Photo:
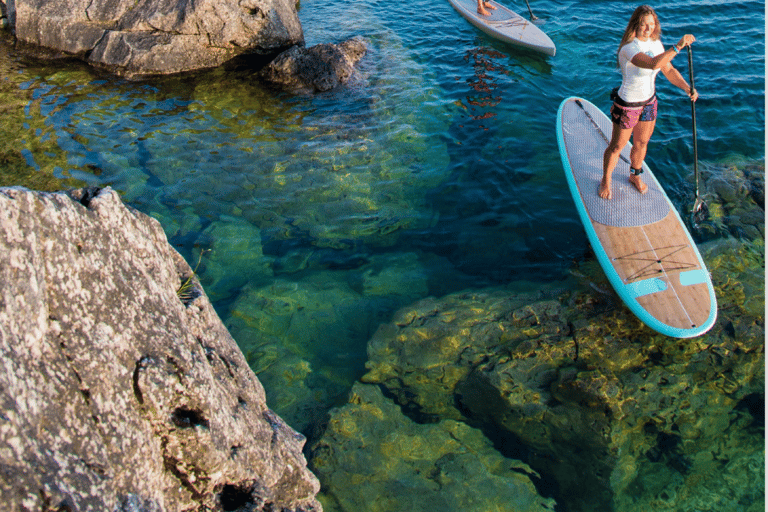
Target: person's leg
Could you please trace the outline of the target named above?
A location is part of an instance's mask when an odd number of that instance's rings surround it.
[[[642,171],[644,161],[649,143],[655,127],[655,119],[651,121],[639,121],[633,131],[633,145],[630,154],[631,169]],[[647,192],[648,186],[642,181],[640,174],[636,174],[632,170],[629,179],[638,191],[642,193]]]
[[[599,196],[604,199],[611,199],[612,195],[611,188],[612,174],[618,162],[621,152],[628,142],[633,131],[632,128],[622,128],[621,123],[612,122],[612,135],[609,144],[604,153],[603,160],[603,175],[598,192]]]
[[[477,5],[477,12],[480,14],[484,16],[489,16],[490,12],[486,9],[484,0],[478,0]]]

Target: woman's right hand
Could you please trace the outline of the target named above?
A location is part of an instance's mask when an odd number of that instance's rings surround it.
[[[687,46],[691,45],[696,40],[694,36],[691,34],[685,34],[680,40],[677,44],[676,47],[681,50]]]

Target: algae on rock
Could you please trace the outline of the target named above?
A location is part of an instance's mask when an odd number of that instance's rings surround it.
[[[402,414],[398,406],[384,397],[377,386],[358,383],[353,386],[348,404],[332,411],[325,433],[312,447],[313,470],[333,492],[331,496],[320,496],[327,510],[351,512],[389,512],[394,510],[487,511],[543,512],[555,510],[555,500],[541,496],[532,482],[539,475],[524,463],[503,457],[480,431],[461,422],[446,420],[430,424],[419,424]]]
[[[522,459],[545,478],[557,482],[558,505],[574,512],[622,507],[635,502],[677,510],[694,510],[714,484],[713,471],[733,471],[726,476],[734,482],[750,468],[755,469],[754,481],[763,481],[764,471],[753,463],[764,453],[762,436],[732,427],[737,419],[742,425],[761,408],[753,405],[746,415],[743,403],[764,403],[764,283],[760,273],[764,265],[763,243],[728,239],[710,243],[704,250],[721,303],[717,329],[694,340],[674,340],[651,331],[618,302],[605,309],[603,294],[585,286],[552,298],[511,294],[505,291],[454,294],[439,299],[425,299],[398,312],[391,323],[381,326],[369,343],[368,371],[362,381],[381,385],[411,417],[437,422],[449,419],[466,422],[494,435],[500,449],[528,454]],[[732,502],[749,501],[758,495],[753,484],[727,493]],[[661,480],[652,476],[661,472],[668,475]]]

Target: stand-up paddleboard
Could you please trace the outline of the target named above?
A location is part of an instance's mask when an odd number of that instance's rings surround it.
[[[593,249],[612,286],[631,311],[648,326],[665,335],[687,339],[703,334],[713,326],[717,315],[716,297],[709,273],[694,242],[679,215],[648,166],[644,162],[642,178],[648,187],[647,194],[640,194],[628,180],[630,143],[622,152],[612,180],[612,200],[599,198],[598,191],[602,176],[603,155],[609,140],[612,128],[610,119],[588,100],[573,97],[562,101],[557,114],[557,135],[561,158],[571,193]]]
[[[477,28],[493,38],[516,45],[529,48],[554,57],[556,51],[554,43],[545,33],[530,21],[496,2],[492,2],[496,10],[489,10],[490,16],[479,15],[477,11],[477,0],[449,0],[452,6],[466,19]]]

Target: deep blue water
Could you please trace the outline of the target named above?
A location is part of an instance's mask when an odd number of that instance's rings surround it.
[[[302,0],[299,13],[308,46],[363,35],[370,46],[351,85],[315,97],[278,94],[260,86],[250,73],[222,71],[146,82],[130,82],[93,73],[76,64],[50,65],[4,57],[1,77],[30,97],[22,124],[10,126],[30,169],[55,176],[66,186],[109,185],[121,192],[127,203],[161,220],[170,240],[197,270],[207,292],[267,389],[271,407],[304,432],[362,375],[369,336],[398,309],[424,297],[502,285],[528,290],[564,279],[573,263],[588,257],[588,244],[565,183],[555,136],[555,114],[562,99],[577,94],[608,110],[608,92],[621,81],[615,62],[616,47],[635,3],[619,1],[531,1],[531,7],[558,49],[551,58],[491,40],[464,21],[446,1]],[[686,0],[658,6],[665,45],[673,44],[685,33],[695,34],[694,63],[697,90],[698,151],[700,161],[717,162],[729,159],[763,159],[765,150],[764,2]],[[687,97],[659,75],[660,116],[646,161],[681,211],[693,205],[691,113]],[[672,63],[688,78],[688,63],[683,52]],[[524,1],[506,5],[526,15]]]

